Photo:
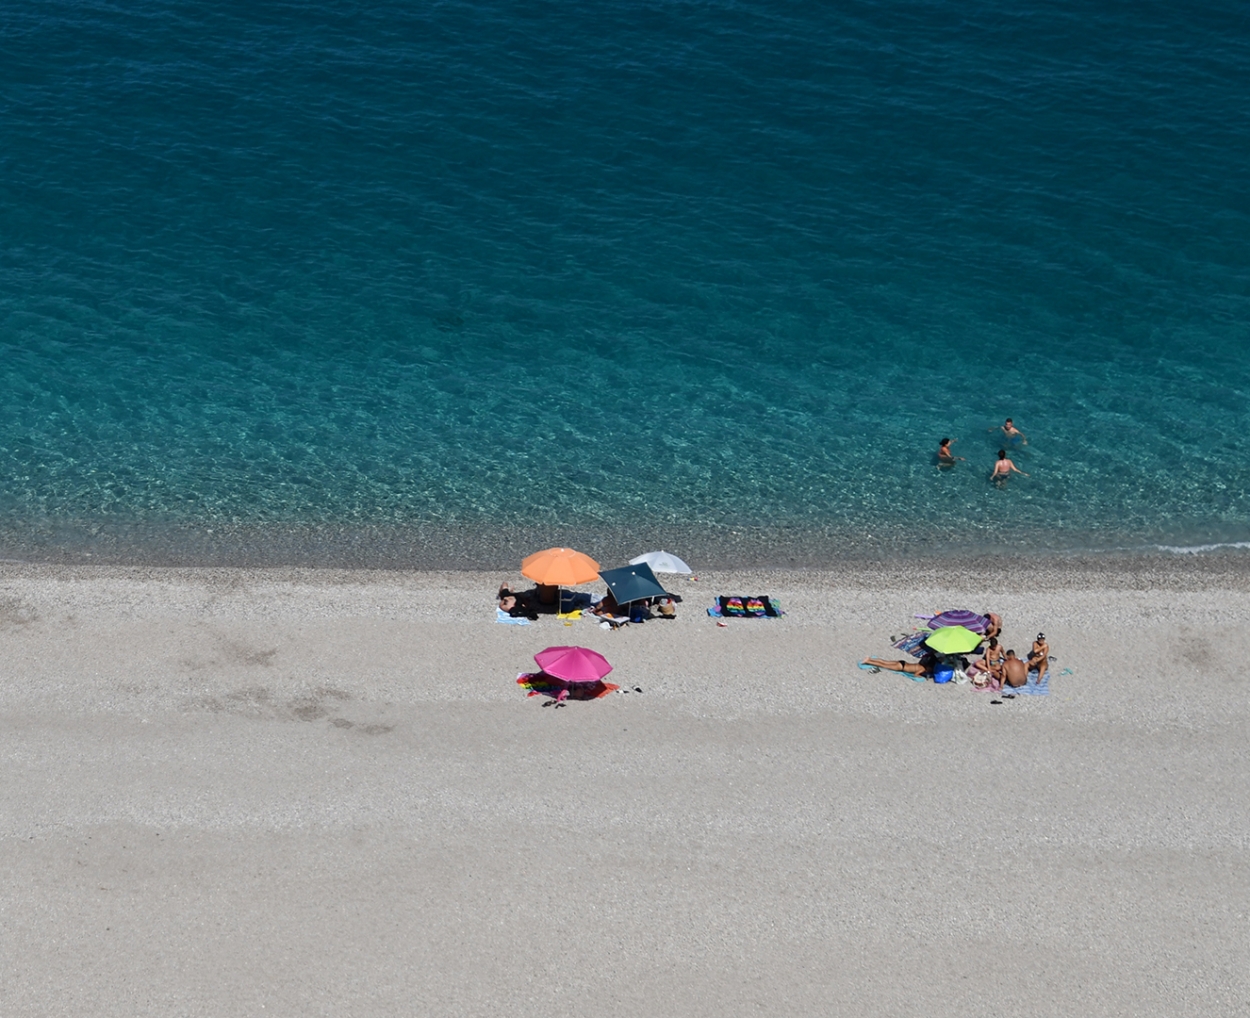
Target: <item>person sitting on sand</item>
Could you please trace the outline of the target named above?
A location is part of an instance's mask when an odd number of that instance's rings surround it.
[[[992,612],[987,612],[983,614],[986,621],[986,627],[983,635],[988,638],[998,637],[1001,633],[1002,627],[1002,620],[1000,616]]]
[[[937,456],[939,468],[944,468],[953,467],[957,461],[963,461],[965,457],[955,457],[951,449],[954,439],[945,437],[940,440]]]
[[[1001,687],[1002,681],[1002,662],[1004,657],[1003,652],[996,637],[990,637],[982,657],[975,662],[968,671],[974,687],[979,689],[990,688],[997,689]]]
[[[990,479],[1000,484],[1008,479],[1012,472],[1018,473],[1024,476],[1029,476],[1026,472],[1019,470],[1011,459],[1009,459],[1005,450],[1001,448],[998,452],[998,458]]]
[[[1005,685],[1015,688],[1023,686],[1027,683],[1028,671],[1026,663],[1018,658],[1015,651],[1008,649],[1002,668]]]
[[[866,658],[862,663],[870,667],[884,670],[904,673],[918,678],[929,678],[933,677],[938,659],[936,655],[927,654],[918,662],[910,662],[903,660],[889,660],[877,658]]]
[[[1039,632],[1030,652],[1027,661],[1028,671],[1037,671],[1039,681],[1047,674],[1050,650],[1043,633]]]

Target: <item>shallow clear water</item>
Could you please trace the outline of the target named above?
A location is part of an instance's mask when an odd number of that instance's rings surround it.
[[[1250,540],[1250,114],[1244,101],[1250,26],[1243,4],[1019,3],[394,3],[18,2],[0,7],[0,386],[0,552],[11,557],[497,564],[541,541],[616,552],[643,543],[695,549],[708,561],[822,561],[844,553],[1186,546]],[[1007,414],[1031,437],[1012,457],[1028,474],[999,489],[986,481]],[[968,461],[939,474],[932,455],[943,434]]]

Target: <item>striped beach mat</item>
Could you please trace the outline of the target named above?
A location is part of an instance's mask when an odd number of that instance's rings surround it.
[[[933,633],[929,630],[913,632],[902,637],[892,644],[894,648],[909,654],[918,659],[924,656],[925,650],[923,646],[924,640]]]
[[[778,599],[765,595],[757,596],[720,596],[712,607],[707,609],[707,615],[716,618],[776,618],[785,614]]]

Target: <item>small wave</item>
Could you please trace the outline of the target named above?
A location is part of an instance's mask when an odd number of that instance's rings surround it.
[[[1245,549],[1250,548],[1250,541],[1216,543],[1191,546],[1181,546],[1155,545],[1157,549],[1164,552],[1176,554],[1197,554],[1225,549]]]

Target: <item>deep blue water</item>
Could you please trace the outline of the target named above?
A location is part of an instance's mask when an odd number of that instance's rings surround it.
[[[318,3],[8,0],[0,15],[0,554],[26,558],[500,564],[537,543],[574,543],[605,555],[661,544],[717,561],[824,561],[845,553],[1136,548],[1250,540],[1250,10],[1244,3],[1058,2],[566,2]],[[999,489],[986,481],[1007,414],[1031,437],[1012,457],[1028,474]],[[932,455],[943,434],[968,461],[940,474]]]

